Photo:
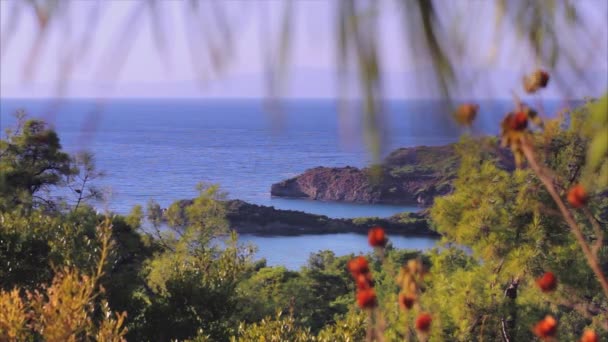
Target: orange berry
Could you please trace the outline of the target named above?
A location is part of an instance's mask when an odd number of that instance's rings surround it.
[[[360,308],[364,309],[373,308],[377,306],[377,303],[375,291],[373,288],[367,288],[369,289],[364,289],[357,292],[356,297],[357,303]]]
[[[428,332],[430,329],[432,318],[430,314],[426,313],[422,313],[416,318],[415,325],[416,329],[422,332]]]
[[[383,247],[387,244],[387,240],[384,229],[380,227],[374,227],[369,230],[368,237],[369,244],[373,247]]]
[[[583,206],[587,203],[588,197],[587,193],[585,189],[582,185],[578,184],[570,188],[570,189],[567,195],[567,199],[571,206],[575,208],[579,208]]]
[[[534,334],[538,336],[539,338],[543,339],[556,336],[557,330],[557,322],[553,316],[547,315],[544,319],[540,321],[534,326],[533,330]]]
[[[470,126],[475,119],[479,108],[477,104],[466,103],[468,104],[463,104],[458,107],[454,115],[457,122],[462,125]]]
[[[365,257],[361,256],[359,256],[352,259],[349,261],[347,266],[349,270],[353,276],[354,277],[358,276],[360,274],[365,274],[369,272],[369,266],[367,261]]]
[[[548,73],[543,70],[538,70],[533,73],[525,77],[524,78],[524,89],[529,93],[535,93],[538,89],[546,87],[550,78]]]
[[[585,330],[580,340],[580,342],[598,342],[599,340],[599,339],[596,333],[592,330]]]
[[[415,297],[411,295],[408,295],[401,293],[400,292],[398,300],[400,305],[403,309],[408,309],[408,310],[412,308],[416,300],[416,298]]]
[[[545,272],[542,277],[541,277],[536,280],[537,284],[543,292],[550,292],[555,290],[557,286],[557,280],[555,276],[552,272]]]
[[[539,86],[543,88],[546,87],[550,78],[548,73],[547,72],[543,70],[539,70],[538,72],[537,70],[539,82]]]
[[[526,113],[522,111],[518,111],[520,112],[515,113],[512,118],[510,122],[510,128],[513,130],[519,131],[523,130],[527,128],[528,122],[528,117]]]

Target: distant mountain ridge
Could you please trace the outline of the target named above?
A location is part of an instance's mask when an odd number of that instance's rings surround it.
[[[24,85],[0,83],[0,93],[2,98],[53,97],[60,95],[68,97],[103,98],[107,97],[124,98],[140,97],[163,98],[260,98],[268,96],[268,89],[264,74],[242,74],[236,75],[227,73],[221,77],[205,80],[168,81],[163,83],[136,82],[116,83],[101,83],[93,84],[76,80],[65,82],[66,91],[59,94],[57,84],[51,83]],[[352,97],[358,94],[356,86],[356,75],[347,75],[347,82],[340,84],[335,70],[306,69],[290,70],[286,76],[286,87],[277,95],[287,98],[335,98],[339,96],[338,89],[346,90]],[[511,89],[520,84],[523,73],[510,70],[478,69],[462,69],[456,72],[457,79],[461,81],[461,86],[450,94],[457,98],[511,98]],[[440,98],[444,95],[438,91],[434,72],[429,69],[406,72],[386,72],[382,78],[385,99],[427,99]],[[553,81],[542,98],[577,99],[587,96],[599,96],[608,89],[608,70],[591,70],[577,77],[577,86],[568,88],[568,84],[559,84]],[[573,75],[563,75],[560,79],[575,79]]]

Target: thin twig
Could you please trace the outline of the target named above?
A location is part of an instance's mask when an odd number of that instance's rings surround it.
[[[504,342],[510,342],[510,338],[507,332],[506,326],[506,322],[504,318],[505,317],[501,318],[501,332]]]
[[[551,178],[545,170],[546,168],[536,161],[535,154],[529,141],[525,137],[521,137],[521,148],[530,166],[537,175],[557,205],[565,220],[580,245],[590,267],[595,274],[603,289],[605,295],[608,297],[608,281],[603,273],[599,262],[587,243],[585,238],[581,230],[578,226],[572,214],[568,209],[556,190],[553,178]]]
[[[496,285],[498,281],[498,276],[501,271],[505,261],[505,258],[503,257],[500,262],[498,266],[493,269],[493,274],[496,275],[496,279],[490,284],[490,288],[493,289]]]
[[[587,207],[583,207],[583,212],[587,218],[590,222],[594,230],[596,236],[596,241],[594,245],[592,247],[592,251],[596,257],[597,259],[597,255],[603,244],[604,235],[598,221]]]

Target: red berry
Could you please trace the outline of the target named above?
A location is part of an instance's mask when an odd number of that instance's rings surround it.
[[[358,306],[363,309],[375,308],[373,307],[377,306],[377,303],[375,291],[373,288],[367,288],[369,289],[365,289],[358,291],[356,297]]]
[[[509,125],[512,130],[520,131],[525,129],[526,127],[527,129],[528,121],[528,117],[526,113],[522,111],[519,111],[513,115],[509,121]]]
[[[426,313],[422,313],[416,318],[415,325],[416,329],[422,332],[427,332],[430,330],[430,326],[432,321],[432,318],[430,314]]]
[[[358,276],[360,274],[365,274],[369,272],[369,266],[367,261],[365,257],[361,256],[359,256],[352,259],[349,261],[347,266],[349,270],[353,276],[354,277]]]
[[[411,295],[407,295],[402,293],[400,293],[398,298],[400,306],[405,309],[411,309],[413,306],[416,300],[416,298],[415,297]]]
[[[368,236],[369,244],[373,247],[383,247],[387,244],[387,240],[384,229],[380,227],[374,227],[369,230]]]
[[[545,272],[542,277],[538,278],[536,281],[542,292],[550,292],[555,290],[557,286],[557,280],[555,276],[552,272]]]
[[[585,330],[580,340],[580,342],[598,342],[599,340],[599,339],[596,333],[592,330]]]
[[[373,286],[372,282],[371,275],[370,273],[360,273],[362,274],[358,274],[355,278],[355,282],[358,290],[361,290],[368,289]]]
[[[583,206],[587,203],[588,197],[588,196],[585,189],[582,185],[578,184],[577,184],[570,189],[567,195],[567,199],[571,206],[575,208],[579,208]]]
[[[553,316],[547,315],[544,319],[540,321],[534,326],[533,330],[534,334],[543,339],[556,336],[557,330],[557,322]]]

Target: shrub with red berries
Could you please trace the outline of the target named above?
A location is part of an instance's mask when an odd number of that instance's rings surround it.
[[[377,304],[375,291],[373,288],[373,282],[367,259],[362,256],[358,256],[348,262],[347,266],[355,282],[357,291],[356,297],[358,306],[363,309],[367,309],[375,307]]]

